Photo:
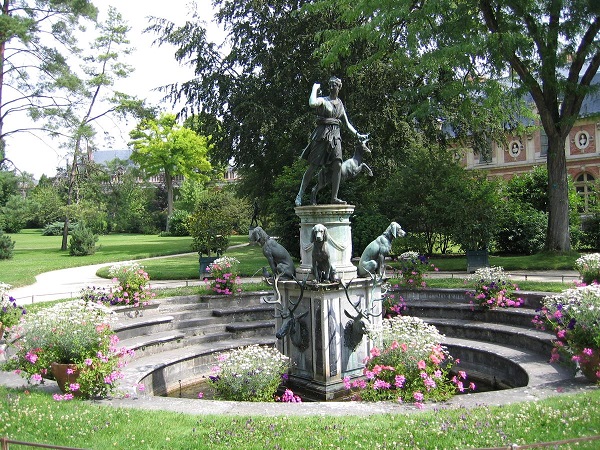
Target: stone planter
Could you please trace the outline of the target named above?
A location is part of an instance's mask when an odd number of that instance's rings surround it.
[[[600,350],[595,349],[591,356],[582,355],[579,364],[581,371],[588,381],[595,383],[600,382],[600,377],[597,375],[600,374]]]
[[[211,263],[215,261],[219,257],[214,257],[202,256],[200,257],[199,258],[199,277],[200,279],[204,279],[208,275],[206,270]]]
[[[66,393],[66,387],[71,383],[76,383],[79,376],[79,371],[75,364],[69,364],[57,363],[55,362],[51,364],[51,371],[62,393]],[[74,396],[78,396],[81,394],[77,391],[72,393]],[[68,373],[70,368],[74,373]]]

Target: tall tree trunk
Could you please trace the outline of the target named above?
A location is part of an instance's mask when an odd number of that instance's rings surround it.
[[[546,250],[553,251],[566,252],[571,250],[569,223],[568,175],[566,166],[565,145],[565,137],[557,133],[548,133],[548,152],[547,156],[548,178],[548,226],[545,246]]]
[[[64,222],[63,232],[62,237],[61,250],[63,251],[67,250],[69,227],[70,220],[69,217],[70,211],[70,207],[73,202],[73,197],[77,175],[77,167],[78,157],[80,146],[81,138],[78,137],[75,147],[73,160],[71,168],[69,172],[68,185],[68,192],[66,204],[66,212]]]
[[[165,182],[167,190],[167,213],[166,232],[170,232],[170,218],[173,213],[173,196],[174,198],[173,191],[173,176],[167,171],[165,171]]]
[[[3,104],[3,84],[4,86],[5,60],[6,42],[3,38],[0,42],[0,165],[3,163],[6,156],[5,149],[5,141],[3,135],[3,118],[4,116],[2,108]],[[9,15],[9,8],[10,4],[9,0],[4,0],[2,6],[2,15]]]

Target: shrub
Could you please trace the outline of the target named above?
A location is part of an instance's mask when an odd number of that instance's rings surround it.
[[[0,230],[0,260],[13,258],[13,250],[16,242],[12,240],[10,236],[5,234]]]
[[[186,226],[190,216],[190,212],[179,210],[181,211],[176,211],[170,216],[168,221],[169,225],[169,232],[171,236],[189,236],[189,232]]]
[[[48,224],[43,228],[42,235],[45,236],[61,236],[63,232],[64,228],[64,222],[57,221],[52,223]],[[73,229],[78,225],[70,222],[68,228],[69,233],[71,233]]]
[[[264,346],[252,345],[251,346],[235,349],[225,353],[220,353],[217,357],[218,363],[212,368],[213,374],[209,378],[210,384],[216,389],[217,397],[224,400],[241,401],[272,401],[285,373],[289,367],[289,358],[282,354],[276,348]]]
[[[96,243],[99,237],[93,233],[92,230],[88,229],[83,222],[80,222],[73,230],[70,235],[69,250],[71,256],[85,256],[94,254],[96,250]]]
[[[495,245],[497,251],[515,254],[523,254],[528,255],[536,253],[542,250],[544,245],[546,235],[547,223],[547,216],[544,212],[537,210],[526,204],[513,201],[508,201],[499,214],[497,227],[495,235]]]

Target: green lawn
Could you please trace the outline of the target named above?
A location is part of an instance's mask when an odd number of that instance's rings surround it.
[[[548,399],[501,406],[478,406],[472,409],[445,410],[443,406],[432,412],[371,415],[367,418],[359,416],[256,416],[202,415],[99,406],[89,401],[58,402],[33,388],[26,392],[0,387],[0,435],[14,440],[92,449],[170,449],[326,449],[460,449],[482,447],[509,448],[513,444],[521,445],[600,435],[600,391],[594,388],[578,394],[562,394]],[[598,449],[598,441],[581,443],[575,448]],[[298,408],[303,408],[303,404],[294,404]]]
[[[99,275],[107,277],[108,263],[176,254],[180,256],[144,261],[143,264],[153,280],[178,279],[199,279],[198,255],[191,251],[191,237],[161,237],[154,235],[115,234],[99,236],[97,252],[93,255],[80,257],[71,257],[68,251],[60,251],[61,237],[42,236],[40,230],[24,230],[20,233],[11,235],[12,239],[16,242],[13,259],[0,260],[0,281],[16,287],[33,283],[36,274],[52,270],[94,264],[107,263],[107,266],[100,270]],[[505,271],[518,270],[573,269],[578,253],[564,254],[545,253],[529,256],[502,256],[490,255],[489,260],[491,265],[504,267]],[[244,276],[251,276],[260,274],[261,267],[268,266],[260,247],[247,245],[248,239],[246,235],[231,236],[230,249],[225,253],[240,260],[240,273]],[[465,256],[434,256],[429,260],[442,271],[466,271],[466,260]],[[521,289],[528,289],[522,284]]]
[[[15,234],[10,235],[15,242],[13,258],[6,260],[0,260],[0,281],[16,287],[33,283],[37,274],[53,270],[79,266],[120,261],[191,252],[190,246],[192,241],[191,237],[162,237],[151,235],[113,234],[100,236],[97,244],[98,248],[94,255],[78,257],[70,256],[68,251],[60,251],[62,236],[41,236],[41,230],[27,230]]]

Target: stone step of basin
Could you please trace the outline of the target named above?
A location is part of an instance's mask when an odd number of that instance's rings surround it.
[[[505,308],[485,309],[464,304],[450,302],[448,303],[425,301],[407,303],[407,307],[406,314],[416,316],[423,318],[428,317],[441,317],[451,319],[462,319],[483,322],[504,324],[531,328],[533,319],[536,315],[535,310],[530,308]]]
[[[173,316],[169,315],[160,315],[156,315],[144,316],[120,321],[113,325],[113,328],[120,340],[131,338],[136,336],[145,335],[171,330],[173,327]]]
[[[166,349],[171,349],[174,343],[180,342],[185,338],[185,334],[179,331],[169,330],[170,331],[159,332],[148,335],[140,335],[121,340],[118,345],[135,350],[135,358],[139,358],[151,354],[157,353]]]
[[[275,333],[275,319],[270,320],[249,321],[243,322],[234,322],[227,325],[226,330],[240,337],[249,337],[263,335],[269,335],[274,337]]]
[[[179,385],[179,381],[184,380],[188,384],[199,380],[210,373],[210,369],[216,362],[216,354],[235,348],[252,345],[274,345],[275,337],[258,336],[256,337],[228,339],[215,342],[201,343],[167,351],[135,359],[125,366],[122,372],[124,377],[121,381],[121,386],[127,391],[142,383],[147,393],[163,394]]]
[[[516,348],[525,349],[541,355],[549,355],[553,346],[552,342],[555,336],[551,333],[535,329],[509,325],[468,320],[464,319],[453,319],[424,317],[424,321],[434,326],[444,335],[455,338],[462,338],[477,341],[488,342]]]
[[[505,346],[493,343],[459,338],[445,337],[442,342],[448,349],[452,357],[460,359],[460,364],[456,365],[453,369],[466,371],[468,377],[470,370],[475,373],[486,374],[490,376],[488,382],[496,380],[500,385],[517,386],[536,386],[571,379],[574,374],[573,368],[568,367],[558,364],[549,364],[549,355],[541,355],[534,351]]]
[[[187,335],[181,331],[169,331],[131,338],[120,341],[120,345],[136,350],[134,358],[137,359],[147,356],[177,349],[188,346],[231,339],[233,333],[225,331],[224,326],[219,329],[205,330],[200,333]]]
[[[228,321],[235,322],[241,322],[251,320],[262,320],[273,319],[275,316],[275,307],[271,304],[259,304],[254,305],[213,309],[212,312],[213,316],[226,318]]]

